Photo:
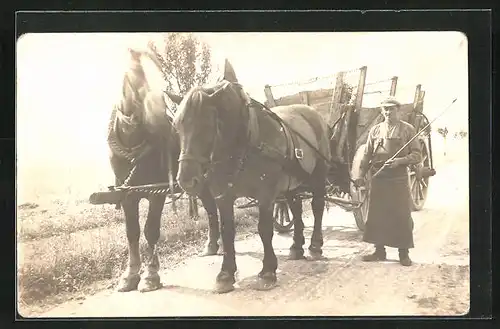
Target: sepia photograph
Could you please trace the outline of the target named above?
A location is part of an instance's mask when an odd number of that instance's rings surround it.
[[[16,42],[16,211],[17,311],[24,318],[299,316],[454,316],[467,314],[470,307],[468,41],[465,34],[455,31],[389,31],[381,32],[272,32],[26,33]]]

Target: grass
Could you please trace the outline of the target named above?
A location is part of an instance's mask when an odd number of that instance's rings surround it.
[[[18,208],[18,226],[17,235],[18,241],[28,241],[53,237],[54,236],[103,227],[122,222],[123,218],[122,214],[114,210],[112,206],[106,205],[97,205],[92,207],[83,203],[70,205],[55,201],[48,208],[31,202],[22,204]]]
[[[115,209],[113,205],[93,206],[78,202],[71,204],[54,201],[52,206],[40,206],[35,203],[24,203],[18,207],[18,269],[19,299],[24,307],[31,307],[57,295],[80,292],[97,282],[116,280],[125,268],[128,260],[128,248],[122,211]],[[162,234],[157,249],[162,269],[172,267],[182,258],[198,252],[206,241],[208,223],[203,208],[200,206],[200,219],[196,221],[187,217],[187,210],[181,206],[177,215],[172,213],[169,205],[166,205],[163,213],[161,230]],[[236,209],[235,213],[238,235],[257,231],[256,219],[257,211],[254,207],[247,209]],[[141,231],[144,226],[145,216],[147,212],[147,200],[140,203]],[[141,253],[145,251],[146,242],[141,232]]]

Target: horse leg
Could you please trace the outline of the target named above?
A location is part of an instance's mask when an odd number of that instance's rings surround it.
[[[293,243],[290,249],[288,260],[294,260],[305,259],[303,247],[305,243],[305,239],[303,233],[304,225],[302,217],[302,211],[303,213],[302,204],[302,200],[295,195],[291,192],[285,194],[285,196],[290,207],[293,217],[294,224]]]
[[[327,171],[327,166],[325,162],[319,162],[312,176],[312,193],[313,195],[311,203],[312,210],[314,218],[314,226],[309,249],[310,256],[314,259],[318,259],[322,258],[323,235],[322,234],[322,222],[325,204],[325,200],[326,188],[325,183]]]
[[[208,235],[207,242],[201,256],[205,256],[216,255],[219,249],[219,245],[218,242],[220,235],[219,221],[218,219],[217,206],[215,200],[207,187],[205,187],[200,195],[200,199],[207,213],[208,219]]]
[[[235,277],[235,273],[237,269],[235,257],[235,248],[234,244],[235,236],[234,213],[234,199],[219,199],[217,202],[217,206],[219,210],[221,225],[221,232],[224,251],[222,266],[220,271],[216,278],[216,282],[215,291],[218,293],[225,293],[234,290]]]
[[[277,259],[272,244],[272,240],[274,232],[273,218],[272,213],[273,207],[273,203],[259,203],[259,216],[258,229],[259,235],[263,244],[264,251],[263,266],[262,270],[258,275],[258,279],[256,287],[256,290],[270,290],[276,286],[277,279],[276,275],[277,263]]]
[[[196,220],[198,219],[199,215],[198,209],[197,206],[197,198],[192,196],[189,196],[188,199],[188,214],[191,219]]]
[[[140,231],[138,207],[139,205],[139,198],[135,197],[127,197],[122,202],[122,207],[124,212],[126,225],[126,231],[128,242],[129,259],[127,268],[120,280],[117,290],[121,292],[126,292],[138,289],[137,288],[140,280],[140,274],[141,262],[139,248]]]
[[[166,195],[154,195],[149,197],[149,208],[144,230],[144,234],[148,244],[146,254],[147,258],[146,263],[146,270],[144,274],[144,283],[140,289],[141,292],[146,292],[156,290],[162,287],[160,277],[158,273],[160,265],[157,253],[155,247],[160,235],[161,217],[165,202]]]

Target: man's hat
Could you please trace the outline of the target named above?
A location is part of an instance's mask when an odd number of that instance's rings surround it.
[[[382,107],[399,106],[397,107],[401,106],[401,104],[395,97],[391,96],[384,98],[381,102],[379,106]]]

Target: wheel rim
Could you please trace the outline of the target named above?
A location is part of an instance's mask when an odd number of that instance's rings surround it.
[[[418,177],[417,172],[423,168],[430,168],[430,161],[425,144],[422,143],[422,154],[423,160],[419,164],[412,167],[409,171],[409,181],[411,198],[413,202],[415,210],[420,210],[423,206],[426,200],[428,188],[429,181],[429,177]]]
[[[357,225],[360,230],[364,230],[365,224],[366,224],[367,216],[369,205],[369,191],[370,187],[369,184],[371,176],[369,172],[365,177],[367,184],[366,186],[357,188],[352,185],[352,199],[363,203],[359,208],[353,211]]]
[[[290,229],[293,225],[292,214],[287,202],[277,202],[274,206],[273,216],[275,225],[278,229]]]

